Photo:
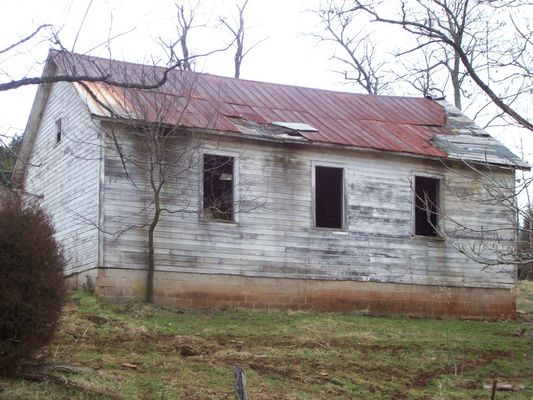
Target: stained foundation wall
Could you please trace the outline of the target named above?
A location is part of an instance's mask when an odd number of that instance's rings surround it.
[[[96,285],[99,269],[95,268],[78,273],[70,275],[66,277],[66,284],[69,289],[83,290],[91,293],[96,291]]]
[[[443,316],[453,316],[465,318],[484,318],[491,319],[514,318],[516,311],[515,296],[511,290],[461,287],[446,287],[390,283],[274,278],[168,272],[156,272],[154,284],[156,302],[162,305],[176,307],[208,307],[212,308],[231,307],[328,311],[349,313],[366,311],[372,314],[399,314],[438,317]],[[145,293],[146,271],[100,268],[96,280],[96,292],[102,299],[115,302],[142,299]]]

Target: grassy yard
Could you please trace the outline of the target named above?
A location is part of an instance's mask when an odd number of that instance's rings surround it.
[[[247,374],[249,392],[251,400],[268,399],[490,399],[490,391],[482,387],[496,378],[501,383],[510,383],[521,390],[510,392],[497,392],[497,399],[533,399],[532,343],[533,325],[533,285],[529,283],[521,287],[520,307],[525,311],[517,322],[489,322],[378,317],[301,312],[230,310],[217,311],[185,309],[174,310],[140,304],[104,305],[92,296],[75,292],[66,306],[61,328],[56,339],[40,356],[40,363],[64,363],[83,367],[79,373],[53,372],[56,376],[65,378],[69,385],[18,380],[5,383],[0,399],[233,399],[233,364],[243,364]]]

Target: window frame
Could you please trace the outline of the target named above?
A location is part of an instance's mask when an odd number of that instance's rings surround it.
[[[412,171],[411,176],[411,237],[416,238],[439,240],[443,239],[439,232],[444,226],[441,215],[444,214],[444,198],[443,194],[444,180],[444,175],[436,173],[432,173],[416,171]],[[436,179],[438,181],[437,188],[438,193],[437,196],[437,214],[436,235],[422,235],[416,233],[416,201],[417,197],[416,190],[416,177]]]
[[[198,220],[202,222],[214,223],[218,223],[226,225],[237,225],[239,222],[239,189],[239,160],[238,155],[236,152],[206,149],[201,151],[200,150],[199,159],[198,190],[199,194],[198,201]],[[232,220],[215,219],[207,217],[204,212],[204,157],[207,155],[229,157],[233,158],[233,216]]]
[[[311,192],[312,197],[311,220],[312,228],[319,231],[340,232],[348,232],[347,204],[348,200],[347,186],[347,170],[348,172],[347,164],[335,162],[311,161]],[[341,214],[341,228],[318,227],[316,223],[316,167],[338,168],[342,170],[342,193],[341,197],[342,201]]]

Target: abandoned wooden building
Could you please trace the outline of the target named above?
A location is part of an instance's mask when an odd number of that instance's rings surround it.
[[[154,292],[157,303],[175,306],[212,307],[224,306],[303,309],[498,318],[515,315],[515,268],[511,265],[483,266],[468,251],[479,248],[487,256],[502,246],[513,247],[513,233],[480,236],[484,227],[502,228],[514,223],[515,216],[503,199],[513,195],[515,171],[529,166],[446,102],[419,98],[362,95],[242,80],[177,70],[169,72],[167,82],[155,89],[115,86],[98,79],[150,83],[164,77],[163,68],[55,52],[50,54],[43,74],[95,77],[81,82],[59,82],[40,85],[26,129],[14,179],[27,194],[37,196],[51,215],[68,260],[67,277],[80,284],[94,286],[97,295],[116,302],[145,296],[149,250],[148,234],[156,208],[154,194],[160,195],[160,216],[154,229]]]

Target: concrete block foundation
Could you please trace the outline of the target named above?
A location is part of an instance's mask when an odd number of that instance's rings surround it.
[[[507,289],[452,287],[390,283],[251,277],[170,272],[156,272],[154,282],[155,300],[158,304],[174,307],[207,307],[211,308],[232,307],[275,309],[312,310],[351,313],[356,312],[367,312],[378,315],[396,314],[434,317],[449,316],[467,318],[500,319],[516,318],[516,305],[514,293]],[[98,268],[95,280],[95,293],[105,301],[120,302],[143,299],[145,294],[146,278],[146,271],[122,269],[112,269]]]

